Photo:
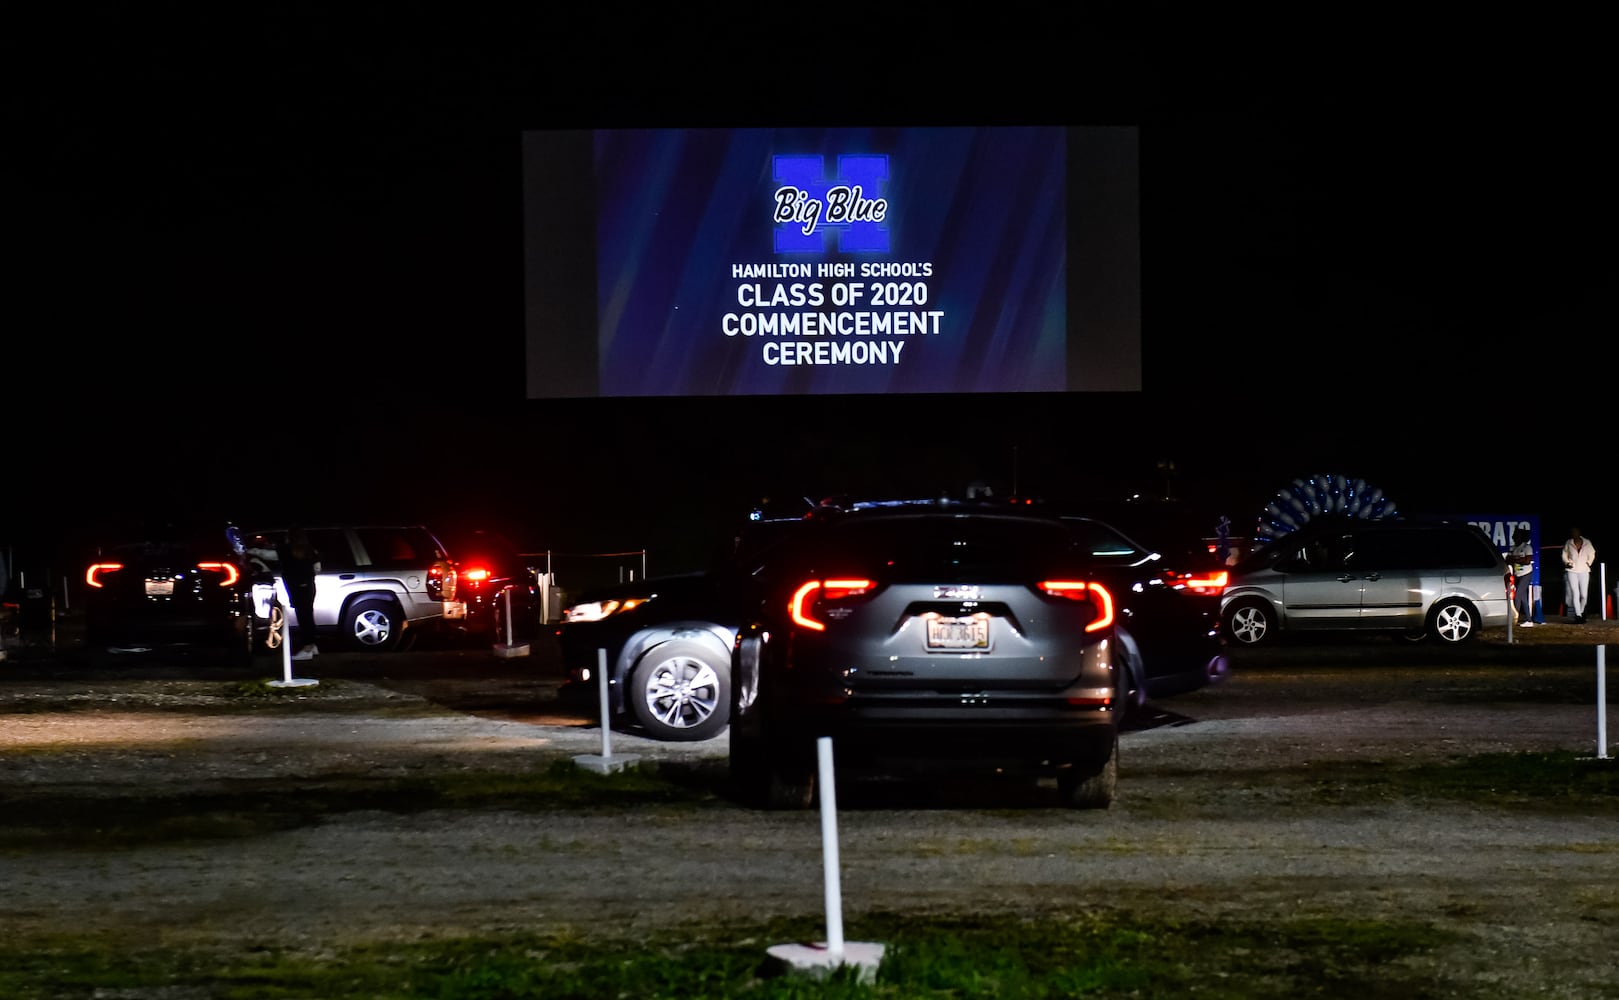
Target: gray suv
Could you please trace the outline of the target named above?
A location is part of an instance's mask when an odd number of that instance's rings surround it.
[[[1506,583],[1507,568],[1498,549],[1478,526],[1458,521],[1348,521],[1311,522],[1302,529],[1268,544],[1234,566],[1222,598],[1222,621],[1227,638],[1239,646],[1257,646],[1284,632],[1361,630],[1390,632],[1411,639],[1431,638],[1446,645],[1472,641],[1483,627],[1504,627],[1511,612]]]
[[[336,638],[346,648],[379,651],[397,647],[408,630],[463,619],[466,605],[456,600],[456,571],[443,545],[427,528],[419,526],[361,526],[307,527],[308,536],[321,555],[321,570],[317,577],[315,609],[317,638]],[[286,528],[245,531],[245,545],[254,570],[253,601],[256,629],[264,632],[269,648],[279,648],[284,636],[283,608],[273,600],[276,568],[275,547],[285,539]]]

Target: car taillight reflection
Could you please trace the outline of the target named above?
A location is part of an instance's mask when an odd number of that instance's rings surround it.
[[[1092,602],[1097,610],[1097,617],[1085,626],[1085,632],[1094,632],[1111,626],[1115,620],[1114,602],[1110,591],[1100,583],[1085,581],[1063,581],[1049,580],[1038,583],[1039,589],[1050,595],[1072,600],[1084,600]]]
[[[217,586],[228,587],[237,583],[241,577],[240,569],[232,562],[201,562],[195,565],[198,570],[209,573],[222,575]],[[107,576],[125,569],[121,562],[99,562],[88,566],[85,576],[86,584],[97,589],[105,587]]]
[[[427,589],[433,596],[435,600],[453,601],[455,597],[458,577],[455,568],[444,562],[435,562],[428,572]]]
[[[240,572],[234,564],[226,562],[203,562],[198,564],[198,569],[208,572],[219,573],[225,577],[219,582],[219,586],[228,587],[236,583],[240,578]]]
[[[564,609],[562,614],[563,624],[573,623],[594,622],[631,611],[647,602],[652,597],[633,597],[620,600],[607,600],[586,602],[574,605]]]
[[[1229,582],[1229,571],[1219,570],[1199,574],[1187,573],[1166,572],[1164,576],[1169,585],[1178,589],[1187,589],[1196,593],[1217,596],[1221,594]]]
[[[871,590],[876,585],[872,580],[852,579],[812,580],[801,585],[794,593],[790,602],[790,615],[793,623],[815,631],[825,630],[826,624],[813,616],[819,602],[840,600],[861,595]]]

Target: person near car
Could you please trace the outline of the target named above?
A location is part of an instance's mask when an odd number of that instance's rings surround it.
[[[296,629],[288,629],[288,642],[294,640],[292,659],[309,660],[318,653],[315,637],[315,613],[316,579],[320,569],[320,555],[302,527],[294,527],[289,530],[283,543],[277,547],[279,568],[296,618]]]
[[[262,534],[256,534],[244,544],[243,551],[248,559],[250,568],[254,574],[273,574],[278,558],[278,553],[270,541]]]
[[[1590,573],[1595,561],[1594,547],[1589,539],[1584,538],[1580,529],[1575,526],[1562,549],[1562,559],[1565,570],[1565,611],[1569,619],[1578,624],[1585,624],[1585,608],[1589,587]]]
[[[1514,597],[1517,616],[1517,624],[1521,627],[1532,627],[1535,623],[1533,619],[1533,589],[1531,581],[1533,568],[1534,552],[1529,528],[1520,527],[1514,530],[1513,540],[1514,544],[1507,558],[1514,576]]]

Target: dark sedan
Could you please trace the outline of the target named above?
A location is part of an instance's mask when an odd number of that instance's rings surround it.
[[[706,571],[608,585],[584,591],[563,610],[563,621],[556,631],[567,675],[562,696],[578,705],[599,705],[600,670],[605,663],[610,717],[634,724],[648,737],[668,741],[696,741],[711,738],[723,731],[729,720],[731,656],[741,612],[737,605],[738,582],[757,572],[782,537],[807,522],[803,518],[751,519]]]
[[[250,606],[251,585],[243,552],[235,529],[226,523],[186,524],[159,522],[142,526],[138,534],[121,536],[97,543],[84,571],[86,654],[95,662],[106,663],[144,653],[165,653],[198,649],[223,652],[232,663],[250,660],[254,649],[254,619]]]
[[[1125,686],[1125,712],[1142,709],[1150,699],[1171,697],[1222,680],[1229,670],[1220,624],[1221,595],[1228,575],[1212,556],[1188,544],[1149,548],[1107,521],[1085,516],[1062,517],[1089,558],[1095,575],[1107,583],[1118,601],[1120,662]]]

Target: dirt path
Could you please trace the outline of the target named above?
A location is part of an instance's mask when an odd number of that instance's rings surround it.
[[[1595,754],[1590,671],[1580,667],[1377,670],[1362,665],[1304,670],[1278,666],[1236,674],[1230,683],[1175,700],[1162,725],[1124,735],[1119,801],[1105,813],[1057,810],[1050,788],[966,782],[946,792],[890,783],[840,788],[838,817],[846,922],[869,910],[1017,912],[1094,906],[1259,920],[1283,914],[1407,918],[1465,930],[1470,942],[1431,961],[1501,987],[1499,995],[1613,996],[1619,902],[1619,824],[1612,809],[1598,816],[1496,809],[1455,802],[1325,795],[1314,777],[1351,761],[1416,762],[1477,753],[1562,750]],[[82,845],[0,853],[0,931],[9,935],[99,932],[111,940],[298,945],[552,927],[607,926],[630,933],[696,921],[820,913],[823,901],[819,815],[749,812],[719,796],[693,804],[544,812],[498,808],[328,812],[316,822],[250,836],[105,849]],[[410,692],[349,680],[307,694],[306,708],[258,712],[221,701],[218,684],[137,681],[66,687],[55,681],[0,687],[0,790],[8,828],[24,827],[30,802],[205,794],[254,782],[309,782],[526,769],[602,749],[600,731],[562,714],[446,711]],[[727,739],[666,745],[615,732],[612,752],[665,763],[720,790]]]

